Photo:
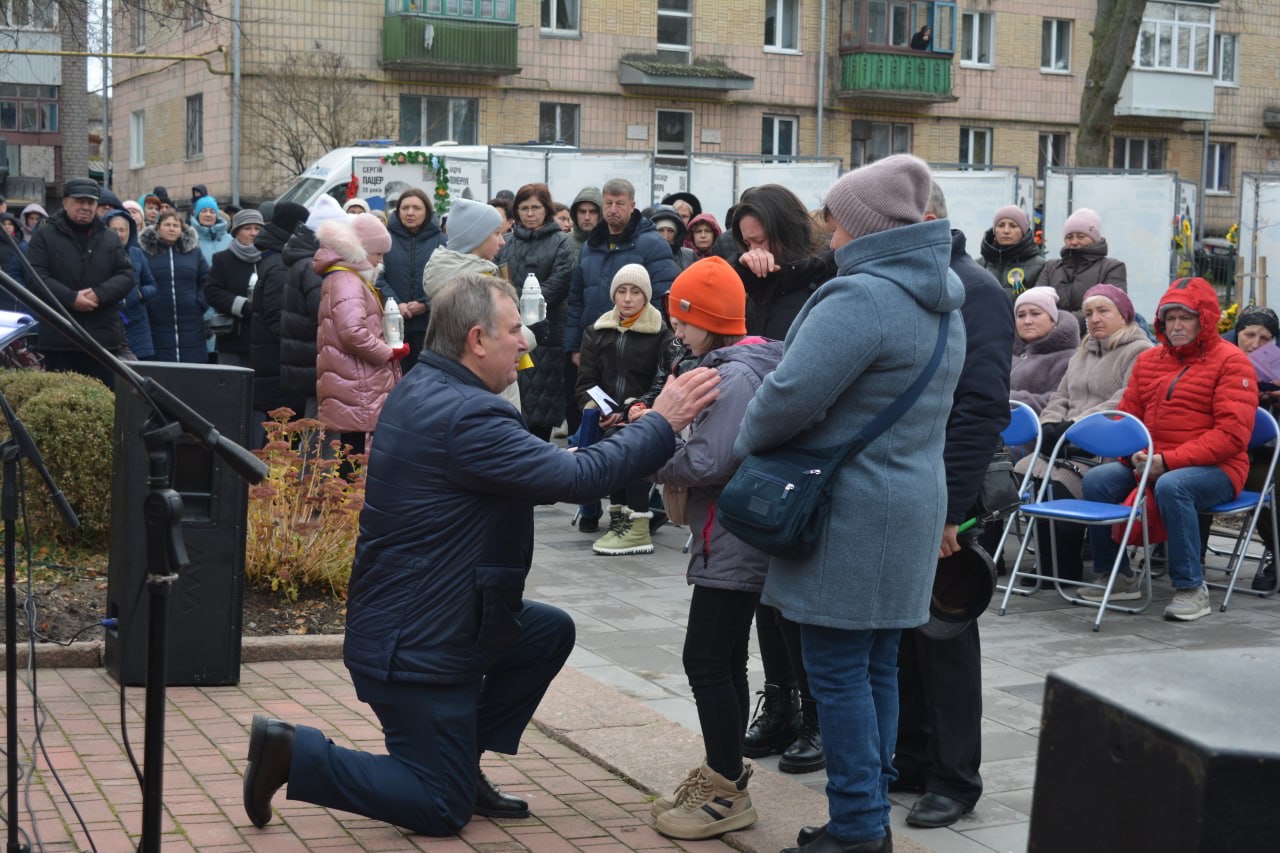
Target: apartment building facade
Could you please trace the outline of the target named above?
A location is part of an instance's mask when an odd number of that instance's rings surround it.
[[[1076,126],[1095,9],[1094,0],[971,0],[967,3],[914,0],[643,0],[628,4],[548,0],[241,0],[241,97],[262,96],[288,62],[308,53],[339,53],[354,77],[369,133],[404,144],[562,142],[589,149],[646,150],[675,165],[691,153],[839,157],[846,169],[904,150],[933,162],[1017,167],[1021,173],[1041,175],[1048,166],[1073,166]],[[1204,155],[1210,163],[1205,219],[1211,230],[1225,230],[1236,219],[1240,174],[1280,167],[1280,137],[1267,123],[1280,120],[1268,99],[1277,79],[1280,14],[1262,0],[1151,2],[1116,116],[1113,166],[1173,170],[1198,183]],[[215,0],[205,14],[161,21],[132,9],[115,20],[115,52],[140,55],[115,62],[112,105],[117,186],[134,195],[160,183],[171,187],[203,183],[219,196],[229,195],[233,44],[229,0]],[[241,135],[240,195],[250,199],[269,197],[287,181],[278,150],[247,127]]]

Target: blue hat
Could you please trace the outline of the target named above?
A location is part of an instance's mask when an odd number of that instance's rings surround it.
[[[211,196],[206,195],[199,198],[195,203],[193,209],[193,214],[198,215],[203,209],[212,209],[215,213],[218,212],[218,206],[216,200]]]

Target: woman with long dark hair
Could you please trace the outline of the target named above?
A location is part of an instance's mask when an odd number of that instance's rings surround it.
[[[183,224],[181,217],[176,211],[168,210],[159,215],[154,226],[146,227],[138,237],[157,284],[155,298],[147,305],[156,361],[195,363],[208,363],[208,356],[204,331],[204,313],[207,306],[205,290],[209,267],[199,247],[199,236],[191,226]]]

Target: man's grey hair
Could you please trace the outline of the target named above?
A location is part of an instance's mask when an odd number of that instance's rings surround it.
[[[948,213],[947,204],[944,192],[940,185],[935,181],[931,181],[931,188],[929,197],[925,211],[925,215],[932,215],[939,219],[943,219],[948,218]]]
[[[473,273],[465,273],[453,280],[430,300],[431,315],[425,341],[425,348],[454,361],[460,360],[465,352],[468,334],[473,327],[479,326],[491,337],[498,336],[499,296],[505,296],[518,303],[518,295],[511,284],[499,278]]]
[[[629,181],[623,178],[613,178],[604,183],[601,191],[603,195],[625,195],[634,201],[635,197],[635,189],[633,184]]]

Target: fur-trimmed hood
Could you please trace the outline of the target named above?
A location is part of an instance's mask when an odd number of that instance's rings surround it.
[[[462,253],[449,249],[444,245],[440,245],[433,253],[424,268],[422,285],[423,290],[429,301],[446,285],[464,273],[475,273],[485,275],[496,275],[498,271],[497,264],[470,253]]]
[[[660,312],[650,304],[646,303],[636,320],[626,331],[632,331],[645,334],[656,334],[663,329],[663,321]],[[615,307],[601,315],[595,323],[593,327],[600,330],[611,329],[623,330],[620,315]]]
[[[319,246],[314,263],[317,272],[321,272],[337,261],[356,270],[372,268],[368,261],[368,255],[353,227],[345,220],[327,220],[320,223],[315,231]]]
[[[152,255],[156,255],[168,247],[158,236],[154,226],[148,226],[139,233],[138,241],[143,250]],[[199,238],[195,230],[188,225],[184,225],[182,233],[177,243],[178,250],[184,253],[194,250],[198,247]]]

